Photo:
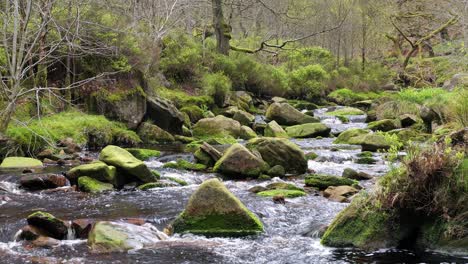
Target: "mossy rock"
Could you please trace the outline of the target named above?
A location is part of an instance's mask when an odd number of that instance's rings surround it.
[[[164,130],[156,125],[147,122],[143,122],[140,126],[138,130],[138,134],[144,143],[154,144],[163,143],[167,143],[174,142],[175,140],[173,136],[168,132]]]
[[[125,252],[129,250],[135,250],[153,246],[160,240],[166,239],[166,235],[152,228],[125,223],[103,221],[99,221],[94,225],[89,234],[88,240],[87,242],[92,252],[98,253],[119,252]]]
[[[246,126],[242,126],[241,129],[240,134],[240,138],[247,140],[249,140],[257,137],[257,135],[250,127]]]
[[[179,178],[171,177],[166,177],[164,178],[175,183],[179,184],[181,186],[186,186],[189,184],[184,180]]]
[[[99,193],[114,190],[113,185],[109,183],[105,183],[90,177],[84,176],[83,176],[78,179],[78,185],[79,189],[85,192],[92,193]]]
[[[223,116],[219,115],[213,118],[206,118],[202,119],[196,123],[193,127],[193,131],[194,137],[202,139],[217,138],[236,138],[240,137],[241,131],[241,124],[237,121],[230,118]]]
[[[274,103],[269,106],[266,113],[266,117],[268,120],[275,121],[281,125],[289,126],[308,123],[315,123],[320,121],[313,117],[304,114],[296,109],[292,106],[286,103]]]
[[[390,149],[391,145],[383,135],[372,133],[374,134],[368,134],[363,137],[361,143],[358,145],[361,145],[363,151],[373,151],[386,150]]]
[[[214,159],[208,154],[200,149],[199,147],[195,152],[194,155],[195,159],[197,163],[202,164],[208,167],[212,167],[215,163]]]
[[[325,125],[321,123],[310,123],[308,124],[299,125],[288,127],[286,129],[286,133],[287,131],[288,136],[295,138],[311,138],[321,136],[326,137],[330,135],[331,129]]]
[[[301,174],[306,172],[308,167],[306,159],[304,153],[298,146],[287,139],[277,138],[268,138],[259,138],[250,140],[246,145],[247,148],[253,151],[258,151],[264,161],[268,163],[272,167],[278,165],[284,166],[286,173],[297,174]]]
[[[189,105],[191,106],[186,106],[180,109],[180,111],[188,115],[189,118],[192,123],[195,123],[204,118],[204,113],[202,109],[196,105]]]
[[[268,169],[267,175],[274,177],[284,177],[286,173],[285,168],[283,166],[279,165],[274,165],[276,166],[271,167],[269,171]]]
[[[414,141],[419,142],[423,142],[432,136],[429,134],[423,133],[415,129],[411,128],[404,128],[402,129],[397,129],[386,132],[391,135],[397,135],[399,140],[402,142]]]
[[[306,159],[309,160],[315,160],[318,156],[319,155],[314,152],[310,152],[306,154],[305,155]]]
[[[81,165],[73,168],[67,172],[67,178],[71,181],[75,183],[82,176],[87,176],[94,179],[101,181],[110,183],[117,187],[122,186],[125,182],[123,175],[118,175],[116,167],[107,165],[106,163],[99,161],[95,162]]]
[[[376,208],[363,208],[359,203],[360,199],[355,199],[350,206],[345,209],[334,219],[332,223],[327,229],[321,240],[322,245],[337,247],[357,247],[365,249],[386,248],[394,246],[397,246],[397,241],[392,237],[393,233],[390,228],[393,224],[391,223],[389,214]]]
[[[358,164],[373,164],[377,163],[377,160],[371,157],[361,157],[356,160],[357,165]]]
[[[149,149],[131,148],[127,148],[126,150],[132,154],[135,157],[140,160],[145,161],[151,159],[151,158],[160,157],[161,153],[160,151],[156,150]]]
[[[330,186],[344,186],[342,185],[354,186],[359,185],[357,181],[346,178],[327,175],[312,174],[314,175],[310,175],[306,176],[305,181],[305,185],[308,187],[312,187],[317,188],[320,190],[324,190]]]
[[[50,237],[61,240],[66,238],[68,233],[68,229],[64,222],[51,214],[46,212],[38,211],[31,214],[27,217],[27,222],[29,225],[38,229],[43,233]]]
[[[256,235],[263,232],[263,225],[259,219],[250,211],[246,208],[244,204],[236,197],[217,179],[210,179],[201,184],[197,191],[192,195],[185,209],[172,224],[173,231],[176,233],[189,233],[203,235],[210,237],[216,236],[227,237],[236,237],[252,235]]]
[[[336,144],[349,144],[353,145],[362,143],[362,140],[364,136],[370,133],[370,131],[365,129],[348,129],[340,134],[334,141],[333,143]]]
[[[249,125],[255,120],[255,116],[247,112],[240,110],[233,115],[232,119],[236,120],[237,121],[242,125],[248,126]]]
[[[396,129],[400,127],[397,120],[389,119],[382,119],[384,120],[380,120],[372,122],[368,124],[368,129],[375,131],[381,131],[386,132],[391,130]]]
[[[316,104],[309,102],[305,101],[301,101],[289,100],[288,103],[290,103],[292,106],[301,111],[304,110],[315,110],[319,108]]]
[[[303,191],[305,190],[293,184],[284,182],[276,182],[268,185],[266,187],[267,190],[290,190]]]
[[[343,116],[360,115],[365,115],[365,112],[357,108],[349,107],[345,107],[333,111],[327,112],[326,115],[333,116]]]
[[[192,163],[186,160],[182,159],[179,159],[175,162],[169,162],[164,164],[163,167],[166,168],[178,169],[182,170],[197,171],[205,171],[207,168],[207,166],[203,164],[198,164]]]
[[[162,181],[157,181],[159,182],[146,183],[137,187],[138,190],[144,191],[152,189],[159,188],[174,187],[178,185],[172,182]]]
[[[12,169],[31,168],[42,167],[43,163],[39,160],[31,158],[23,157],[8,157],[4,159],[0,165],[0,169]]]
[[[273,120],[267,124],[264,130],[264,136],[269,137],[290,138],[289,137],[287,133],[277,122]]]
[[[157,180],[157,179],[144,163],[140,160],[134,157],[131,153],[126,150],[116,146],[110,145],[102,150],[99,156],[99,159],[107,164],[114,166],[119,169],[121,169],[130,175],[144,182],[153,182]]]
[[[239,178],[252,177],[256,178],[263,173],[268,171],[269,167],[267,163],[260,158],[255,155],[242,145],[240,144],[233,144],[216,163],[213,169],[215,171],[231,177]]]
[[[286,198],[294,198],[304,196],[307,194],[304,191],[294,190],[274,189],[276,190],[270,190],[264,191],[257,193],[257,195],[265,197],[269,197],[282,196]]]

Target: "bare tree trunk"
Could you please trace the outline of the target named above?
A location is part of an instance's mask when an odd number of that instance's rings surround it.
[[[217,41],[217,49],[220,54],[228,55],[230,48],[231,30],[230,26],[225,22],[223,14],[222,5],[222,0],[212,0],[213,23],[215,33]]]
[[[5,109],[0,116],[0,134],[3,133],[5,133],[11,120],[11,118],[15,110],[16,101],[10,101]]]

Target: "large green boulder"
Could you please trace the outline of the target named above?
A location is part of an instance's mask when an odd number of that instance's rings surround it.
[[[111,191],[114,189],[112,184],[109,183],[105,183],[93,178],[87,176],[83,176],[79,178],[78,179],[78,186],[81,191],[92,193],[99,193],[107,191]]]
[[[145,163],[140,160],[136,158],[129,152],[117,146],[109,145],[102,150],[99,156],[99,159],[107,164],[114,166],[118,169],[122,170],[128,174],[143,182],[152,182],[157,181],[157,177],[149,170]]]
[[[279,124],[288,126],[309,123],[315,123],[320,121],[313,117],[306,115],[287,103],[273,103],[268,107],[266,114],[266,118],[271,121],[274,120]]]
[[[247,149],[247,148],[240,144],[233,144],[230,148],[226,150],[225,154],[217,161],[213,169],[216,172],[218,172],[234,178],[257,177],[268,170],[269,168],[268,164],[260,158],[255,155]]]
[[[314,175],[308,175],[305,179],[305,185],[308,187],[312,187],[317,188],[320,190],[324,190],[329,187],[332,186],[342,186],[346,185],[351,186],[356,185],[359,183],[357,181],[350,179],[342,177],[339,177],[327,175],[312,174]]]
[[[75,181],[82,176],[87,176],[95,179],[101,181],[112,183],[116,187],[120,186],[124,183],[122,177],[117,177],[117,171],[116,167],[107,165],[107,164],[101,161],[97,161],[92,163],[81,165],[73,168],[66,174],[68,179],[73,182],[77,182]]]
[[[176,233],[190,233],[208,236],[237,237],[251,235],[255,235],[263,232],[263,225],[257,217],[250,211],[245,206],[240,200],[236,197],[217,179],[210,179],[201,184],[197,191],[192,195],[185,209],[172,224],[173,231]]]
[[[381,131],[386,132],[391,130],[396,129],[400,127],[399,123],[397,120],[389,119],[382,119],[384,120],[373,121],[375,122],[370,122],[368,125],[368,129],[370,129],[374,131]]]
[[[287,139],[277,138],[258,138],[250,140],[245,146],[252,151],[258,151],[264,161],[268,163],[272,167],[278,165],[282,166],[286,169],[286,173],[301,174],[306,172],[308,167],[306,158],[303,151],[298,146]]]
[[[241,124],[237,121],[230,118],[223,116],[219,115],[213,118],[204,118],[199,121],[194,125],[193,130],[194,137],[201,138],[239,138],[241,131]]]
[[[360,144],[362,148],[362,151],[371,151],[386,150],[390,149],[391,145],[383,135],[373,133],[364,136]]]
[[[286,132],[277,122],[273,120],[274,121],[269,122],[265,128],[264,132],[264,136],[267,137],[274,137],[285,138],[289,138],[288,134]]]
[[[168,132],[157,126],[148,122],[143,122],[138,129],[138,134],[144,143],[154,144],[174,142],[175,140],[173,136]]]
[[[65,239],[68,233],[68,229],[64,222],[56,217],[49,213],[40,211],[36,211],[27,217],[27,223],[31,226],[38,229],[42,233],[50,237],[57,239]]]
[[[31,158],[21,157],[8,157],[4,159],[0,165],[0,169],[30,168],[41,167],[43,166],[43,163],[39,160]]]
[[[144,225],[135,225],[127,223],[100,221],[94,225],[89,234],[87,242],[92,251],[97,253],[120,252],[125,252],[129,250],[135,250],[153,246],[161,240],[167,239],[167,236],[163,233],[158,231],[152,227]]]
[[[289,136],[295,138],[311,138],[320,136],[325,137],[329,136],[331,129],[325,125],[321,123],[311,123],[307,124],[299,125],[288,127],[287,126],[286,131]]]
[[[346,144],[357,145],[361,144],[364,136],[370,133],[370,131],[365,129],[357,129],[353,128],[355,129],[349,129],[343,132],[335,139],[333,143],[336,144]]]

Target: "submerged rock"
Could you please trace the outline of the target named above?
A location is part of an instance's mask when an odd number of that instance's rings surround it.
[[[0,165],[0,169],[10,169],[29,168],[42,167],[43,163],[39,160],[31,158],[23,157],[8,157],[4,159]]]
[[[83,176],[78,179],[78,185],[79,189],[85,192],[94,193],[99,193],[107,191],[110,191],[114,189],[112,184],[108,183],[105,183],[93,178],[87,176]]]
[[[281,125],[287,125],[287,126],[303,124],[308,123],[315,123],[320,121],[313,117],[304,114],[296,109],[292,106],[287,103],[274,103],[267,109],[266,116],[267,120],[275,121]]]
[[[274,197],[281,196],[285,198],[294,198],[304,196],[307,194],[303,191],[295,190],[277,189],[273,189],[275,190],[270,190],[264,191],[257,193],[257,195],[265,197]]]
[[[107,164],[114,166],[121,169],[127,173],[144,182],[153,182],[157,180],[157,178],[148,168],[144,163],[136,158],[130,153],[124,149],[116,146],[109,145],[102,150],[99,156],[99,159]]]
[[[98,221],[89,233],[88,244],[92,251],[97,253],[118,252],[124,252],[130,250],[134,250],[151,247],[160,241],[167,239],[167,236],[152,226],[148,225],[144,225],[142,226],[125,223],[102,221]]]
[[[249,141],[246,146],[253,151],[258,151],[264,161],[268,163],[272,167],[277,165],[281,165],[286,171],[286,173],[292,173],[301,174],[307,172],[307,161],[305,157],[304,153],[297,145],[286,139],[276,138],[257,138]]]
[[[20,182],[21,187],[25,189],[32,190],[54,189],[55,188],[66,186],[68,182],[66,178],[62,175],[54,174],[44,174],[40,175],[29,175],[21,177]]]
[[[326,137],[330,135],[331,129],[325,125],[321,123],[310,123],[308,124],[299,125],[288,127],[287,126],[286,131],[289,136],[295,138],[308,138],[319,137],[319,136]]]
[[[320,190],[324,190],[329,187],[332,186],[340,186],[347,185],[352,186],[357,185],[357,181],[346,178],[327,175],[312,174],[314,175],[310,175],[305,178],[305,185],[308,187],[314,187],[319,189]]]
[[[117,187],[123,184],[123,179],[118,179],[121,177],[117,177],[117,169],[113,166],[109,166],[103,162],[97,161],[92,163],[88,164],[81,165],[73,168],[68,172],[67,171],[67,176],[71,181],[75,182],[82,176],[87,176],[93,178],[97,180],[111,183]]]
[[[277,122],[273,120],[274,121],[269,122],[265,128],[264,132],[264,136],[267,137],[274,137],[285,138],[289,138],[288,134],[287,133]]]
[[[208,236],[235,237],[251,235],[255,235],[263,232],[263,225],[257,217],[250,211],[245,206],[240,200],[236,197],[217,179],[211,179],[204,182],[191,197],[185,209],[172,224],[173,231],[176,233],[190,233]]]
[[[257,177],[268,170],[269,168],[268,164],[260,158],[256,156],[241,144],[235,144],[229,148],[221,158],[221,159],[217,161],[213,169],[216,172],[222,173],[231,177],[239,178],[248,177]]]
[[[66,238],[68,233],[68,229],[64,222],[51,214],[41,211],[37,211],[27,217],[27,221],[29,225],[40,230],[41,233],[53,238],[61,240]]]

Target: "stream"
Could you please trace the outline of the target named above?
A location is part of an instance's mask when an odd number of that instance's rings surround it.
[[[128,218],[144,219],[160,230],[164,229],[184,208],[190,196],[204,180],[215,177],[215,174],[191,172],[162,168],[163,164],[181,158],[193,159],[191,155],[164,150],[163,155],[159,158],[148,161],[148,166],[161,172],[162,176],[174,177],[185,180],[190,185],[182,187],[159,188],[148,191],[123,190],[110,193],[95,195],[77,192],[27,192],[18,188],[19,173],[0,173],[0,263],[182,263],[403,263],[467,263],[468,258],[460,258],[433,252],[417,252],[395,249],[383,249],[373,252],[366,252],[349,248],[343,249],[329,248],[321,245],[318,232],[349,204],[333,202],[317,194],[286,200],[286,204],[275,204],[271,198],[264,198],[248,191],[251,187],[284,180],[302,187],[305,183],[303,178],[274,179],[267,181],[224,181],[225,185],[252,211],[259,216],[265,227],[265,232],[257,237],[239,238],[208,238],[192,235],[175,235],[168,240],[159,242],[155,247],[122,253],[94,254],[89,251],[85,240],[62,240],[58,246],[50,248],[39,248],[25,247],[14,239],[16,232],[26,224],[26,216],[37,210],[47,211],[62,219],[87,219],[119,221]],[[298,139],[293,141],[307,153],[312,151],[318,154],[318,159],[308,161],[309,168],[319,173],[340,176],[345,168],[351,168],[376,176],[371,181],[361,181],[361,185],[368,190],[372,189],[376,180],[388,171],[389,165],[382,158],[381,154],[375,152],[374,157],[378,162],[372,165],[355,163],[361,147],[346,145],[333,145],[333,137],[320,139]],[[365,128],[365,116],[357,116],[350,118],[350,123],[344,124],[337,119],[323,114],[329,109],[318,109],[315,114],[336,133],[353,127]],[[67,167],[53,166],[43,169],[48,172],[59,172],[68,171]]]

